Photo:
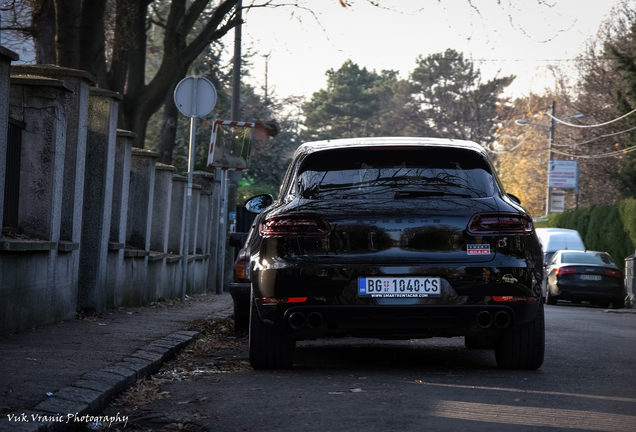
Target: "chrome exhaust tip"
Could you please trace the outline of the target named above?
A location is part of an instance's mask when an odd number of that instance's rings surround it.
[[[477,318],[477,323],[480,328],[486,329],[490,327],[493,323],[493,317],[491,313],[487,311],[482,311],[478,313]]]
[[[306,322],[305,315],[299,312],[293,312],[289,317],[289,322],[290,326],[294,329],[300,329],[304,327]]]
[[[323,323],[323,318],[321,314],[317,312],[311,312],[307,317],[307,324],[309,328],[314,329],[321,328]]]
[[[495,314],[494,319],[494,323],[497,328],[502,329],[506,328],[510,325],[511,321],[511,317],[508,313],[503,311],[500,311]]]

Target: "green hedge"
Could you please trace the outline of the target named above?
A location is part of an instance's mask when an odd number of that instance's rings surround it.
[[[597,205],[574,211],[551,214],[547,223],[551,227],[574,229],[579,232],[588,250],[595,250],[608,252],[620,268],[624,268],[624,259],[635,252],[636,238],[636,200],[628,199],[609,206]]]

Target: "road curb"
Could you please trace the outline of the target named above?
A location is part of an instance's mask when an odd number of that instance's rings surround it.
[[[179,351],[199,337],[200,333],[195,331],[179,331],[158,339],[141,348],[119,362],[97,371],[88,372],[70,386],[65,387],[50,395],[50,397],[30,411],[6,414],[0,421],[0,431],[15,432],[54,432],[81,429],[85,430],[90,424],[100,420],[100,413],[120,394],[136,383],[139,379],[151,376],[159,370],[163,363],[176,355]]]

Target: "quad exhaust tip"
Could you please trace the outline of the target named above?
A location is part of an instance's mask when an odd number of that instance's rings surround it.
[[[296,330],[304,328],[306,326],[312,329],[318,329],[322,327],[323,323],[323,317],[320,313],[316,312],[312,312],[307,315],[307,317],[301,312],[295,312],[290,315],[288,320],[291,327]]]
[[[477,322],[478,326],[484,329],[486,329],[492,326],[493,322],[493,317],[491,313],[487,311],[482,311],[478,313],[477,318]]]
[[[299,312],[295,312],[291,314],[289,318],[289,322],[290,326],[294,329],[300,329],[304,327],[306,322],[305,315]]]
[[[323,318],[321,314],[317,312],[311,312],[307,317],[307,324],[309,328],[313,329],[322,328]]]
[[[495,314],[494,319],[494,323],[497,328],[502,329],[506,328],[510,325],[511,321],[511,317],[508,313],[503,311],[500,311]]]

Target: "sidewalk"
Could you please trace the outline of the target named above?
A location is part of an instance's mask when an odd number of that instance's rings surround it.
[[[218,295],[210,293],[192,297],[182,304],[178,301],[159,303],[137,308],[123,308],[100,315],[64,322],[10,335],[0,335],[0,431],[49,431],[68,430],[67,415],[99,414],[113,398],[140,378],[156,372],[162,363],[199,335],[195,332],[185,330],[192,320],[213,317],[226,318],[232,314],[232,299],[229,293]]]

